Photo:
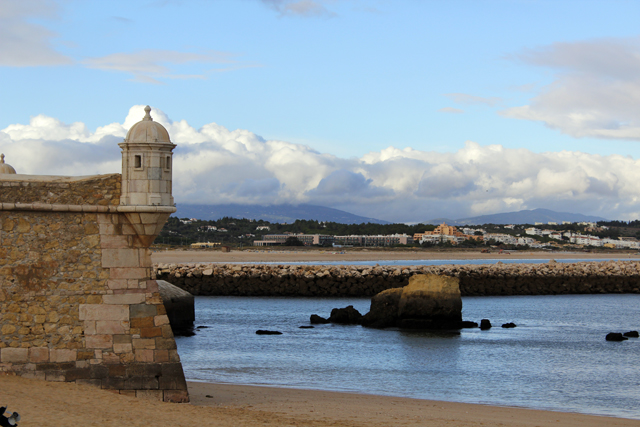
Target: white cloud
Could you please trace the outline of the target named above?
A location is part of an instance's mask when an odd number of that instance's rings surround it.
[[[440,112],[448,113],[459,114],[464,113],[464,110],[456,108],[450,107],[445,107],[438,110]]]
[[[313,0],[261,0],[265,5],[278,12],[283,16],[317,17],[329,18],[337,16],[335,12],[331,11],[324,6],[321,1]]]
[[[635,219],[640,208],[640,161],[619,155],[603,156],[569,151],[534,153],[526,149],[509,149],[499,145],[482,146],[470,141],[454,153],[441,153],[391,147],[358,158],[344,159],[314,150],[308,146],[275,140],[266,140],[247,130],[231,130],[212,122],[196,130],[184,120],[173,121],[159,109],[153,109],[152,117],[167,128],[177,147],[175,151],[174,195],[178,203],[248,203],[253,204],[314,203],[346,210],[361,215],[396,221],[419,221],[439,217],[457,218],[505,211],[543,207],[556,210],[600,215],[608,218]],[[144,116],[143,105],[138,105],[131,108],[123,123],[108,124],[93,131],[80,122],[69,124],[41,115],[32,118],[28,125],[14,124],[0,131],[0,151],[7,155],[7,161],[21,173],[34,174],[83,175],[120,172],[120,150],[117,145],[132,125]]]
[[[30,22],[32,18],[49,19],[56,17],[56,5],[53,1],[45,0],[0,0],[0,66],[24,67],[35,66],[45,66],[69,64],[73,62],[70,58],[56,51],[51,41],[57,35],[41,25]]]
[[[157,84],[161,83],[160,78],[181,79],[204,79],[206,72],[202,74],[177,74],[171,70],[171,66],[188,63],[211,64],[229,64],[234,70],[239,68],[237,61],[233,59],[233,54],[215,51],[209,51],[205,53],[193,53],[168,50],[146,49],[131,53],[115,53],[103,57],[86,59],[82,62],[89,68],[130,73],[134,76],[134,81]],[[214,71],[226,70],[222,68]]]
[[[625,39],[606,39],[569,43],[558,43],[538,49],[530,49],[507,58],[520,61],[526,64],[553,69],[557,72],[556,80],[545,88],[526,105],[507,109],[500,113],[506,116],[519,119],[539,121],[554,129],[575,137],[590,137],[595,138],[640,140],[640,37]]]

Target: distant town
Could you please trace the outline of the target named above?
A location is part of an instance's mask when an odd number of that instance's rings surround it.
[[[436,226],[428,224],[345,224],[307,220],[298,220],[292,223],[272,223],[262,220],[238,219],[229,217],[214,221],[206,221],[193,218],[180,218],[171,217],[154,243],[158,244],[187,246],[195,248],[288,246],[345,247],[425,247],[494,248],[511,250],[524,249],[594,249],[599,248],[640,250],[640,221],[572,222],[555,222],[527,224],[487,224],[480,226],[454,226],[443,223]]]

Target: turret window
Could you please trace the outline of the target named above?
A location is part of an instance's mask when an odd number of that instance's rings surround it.
[[[142,155],[134,155],[134,168],[137,169],[142,169]]]
[[[166,156],[165,161],[164,168],[166,171],[170,171],[171,169],[171,156]]]

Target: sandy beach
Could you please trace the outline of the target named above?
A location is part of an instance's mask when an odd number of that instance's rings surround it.
[[[58,427],[63,426],[127,426],[135,427],[216,426],[222,427],[243,426],[366,426],[370,427],[385,426],[509,426],[513,427],[554,426],[613,427],[640,426],[639,420],[592,416],[587,415],[479,405],[331,392],[236,385],[189,382],[192,404],[174,404],[143,400],[94,388],[67,383],[47,382],[3,375],[0,379],[0,405],[21,414],[20,426]]]
[[[576,258],[594,260],[613,258],[626,259],[639,259],[640,255],[635,253],[613,252],[609,253],[573,252],[520,251],[481,253],[480,250],[462,251],[409,250],[404,249],[399,250],[355,249],[345,249],[320,250],[308,249],[272,250],[236,250],[226,253],[216,250],[157,250],[153,252],[152,259],[154,263],[175,263],[208,262],[226,263],[259,262],[343,262],[347,264],[354,261],[411,260],[450,260],[507,259],[572,259]]]

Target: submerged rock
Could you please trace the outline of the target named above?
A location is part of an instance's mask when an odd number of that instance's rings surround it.
[[[480,329],[483,330],[487,330],[491,328],[492,327],[491,323],[489,319],[482,319],[480,325]]]
[[[624,333],[623,336],[626,337],[632,338],[636,338],[640,337],[638,331],[631,331]]]
[[[310,323],[313,324],[326,324],[331,322],[327,319],[315,314],[312,314],[310,317]]]
[[[278,331],[264,330],[257,330],[256,333],[258,335],[282,335],[282,332]]]
[[[502,328],[515,328],[517,325],[515,323],[511,322],[507,323],[506,323],[502,325]]]
[[[476,328],[478,327],[478,323],[477,322],[469,321],[462,321],[460,325],[460,328]]]
[[[304,325],[303,326],[299,326],[299,329],[313,329],[314,327],[315,326]]]
[[[345,324],[360,324],[362,318],[362,314],[351,305],[344,308],[334,308],[331,312],[331,314],[328,321],[332,323]]]
[[[613,333],[613,332],[607,334],[605,339],[607,340],[605,341],[623,341],[629,339],[626,337],[624,337],[622,333]]]

